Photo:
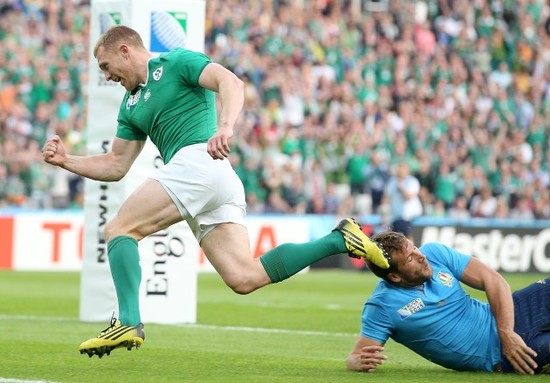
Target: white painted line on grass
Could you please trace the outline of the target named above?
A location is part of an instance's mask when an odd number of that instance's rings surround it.
[[[182,327],[204,329],[211,329],[225,331],[255,332],[262,333],[271,333],[286,334],[303,335],[324,336],[347,337],[355,336],[358,334],[350,333],[320,331],[295,330],[285,329],[253,327],[229,326],[225,326],[202,324],[176,324],[173,326]],[[45,317],[37,316],[15,315],[0,315],[0,320],[15,320],[44,321],[62,321],[77,322],[78,318],[62,317]],[[1,379],[0,383],[4,383]]]
[[[38,380],[30,380],[22,379],[6,378],[0,377],[0,383],[56,383],[52,381]]]
[[[78,318],[62,317],[33,316],[23,315],[4,315],[0,314],[0,320],[29,320],[34,321],[32,320],[53,321],[76,321],[77,319]],[[2,383],[1,380],[0,383]]]
[[[357,334],[347,333],[332,332],[318,331],[296,330],[283,329],[269,328],[251,327],[229,326],[208,325],[202,324],[182,324],[176,326],[183,327],[211,329],[230,331],[252,332],[269,333],[289,334],[300,335],[328,336],[345,337],[355,336]]]

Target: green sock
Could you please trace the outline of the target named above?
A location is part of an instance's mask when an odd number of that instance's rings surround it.
[[[311,264],[328,256],[347,252],[342,234],[336,231],[334,231],[324,237],[313,241],[301,244],[295,244],[289,243],[278,246],[267,252],[259,258],[261,262],[270,278],[273,283],[279,282],[290,277]]]
[[[136,240],[127,236],[118,236],[108,242],[108,256],[112,275],[117,295],[119,308],[119,319],[122,324],[128,326],[135,326],[141,322],[139,304],[139,288],[141,280],[141,267],[139,263],[140,259],[138,248],[138,244]]]

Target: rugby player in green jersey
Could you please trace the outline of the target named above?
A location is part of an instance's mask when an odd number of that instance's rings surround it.
[[[246,204],[243,186],[227,158],[231,152],[229,142],[244,102],[244,84],[235,74],[200,53],[178,48],[156,57],[146,49],[139,34],[127,26],[118,25],[107,30],[98,40],[93,53],[107,80],[118,82],[127,90],[118,113],[118,127],[109,152],[100,155],[78,156],[67,153],[59,135],[49,139],[43,147],[43,157],[46,162],[87,178],[102,181],[118,181],[124,177],[143,148],[147,137],[157,146],[165,165],[129,196],[113,219],[106,224],[104,233],[108,246],[108,257],[119,306],[119,318],[97,336],[81,343],[79,352],[100,357],[119,347],[131,348],[142,346],[145,336],[140,316],[139,295],[141,272],[138,241],[179,221],[187,221],[206,256],[228,286],[238,294],[247,294],[268,284],[282,281],[324,257],[347,252],[349,256],[368,259],[383,268],[390,267],[383,253],[362,231],[352,218],[343,219],[332,232],[317,240],[301,244],[283,244],[269,251],[258,259],[252,257],[244,219]],[[219,115],[216,106],[216,92],[220,101]]]

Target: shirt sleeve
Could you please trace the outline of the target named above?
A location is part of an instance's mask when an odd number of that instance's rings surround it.
[[[391,334],[391,320],[383,309],[377,303],[367,302],[363,308],[361,328],[361,336],[381,342],[383,345],[387,341]]]
[[[127,140],[146,141],[147,137],[146,133],[139,129],[133,127],[122,118],[120,112],[117,121],[118,124],[117,127],[116,137],[122,139]]]
[[[206,65],[212,62],[212,61],[209,57],[202,53],[183,49],[179,49],[174,53],[178,55],[177,63],[179,71],[183,80],[191,86],[199,86],[198,81],[200,76]]]

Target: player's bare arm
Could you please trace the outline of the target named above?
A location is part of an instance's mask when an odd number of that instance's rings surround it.
[[[210,63],[203,70],[199,78],[200,85],[219,94],[221,105],[221,110],[219,111],[217,132],[209,139],[207,149],[209,154],[215,159],[222,159],[227,157],[230,153],[229,140],[233,134],[233,128],[244,104],[244,83],[235,74],[218,64],[214,63]]]
[[[68,154],[60,137],[56,135],[45,143],[43,150],[43,157],[45,161],[53,165],[61,167],[73,173],[95,180],[108,182],[113,181],[117,181],[124,177],[143,148],[145,141],[131,141],[115,138],[113,142],[112,148],[109,152],[102,154],[87,156],[79,156]]]
[[[356,371],[367,372],[372,372],[388,358],[386,355],[382,354],[384,348],[382,343],[366,337],[360,336],[357,341],[352,352],[348,355],[346,363],[347,369]]]
[[[504,354],[516,371],[521,374],[533,374],[537,364],[532,358],[536,356],[536,352],[526,345],[522,338],[514,332],[514,307],[510,287],[504,278],[498,273],[473,256],[464,271],[462,277],[463,282],[474,288],[485,291],[493,313],[495,317],[503,351]]]

